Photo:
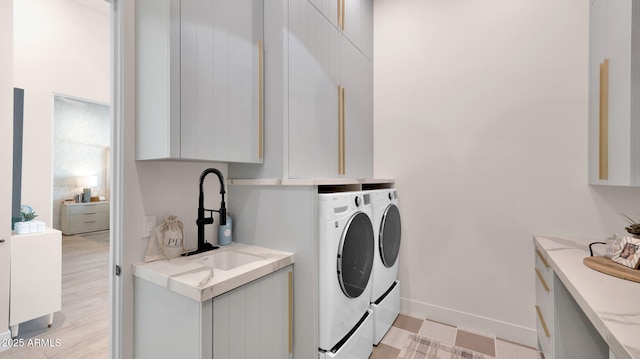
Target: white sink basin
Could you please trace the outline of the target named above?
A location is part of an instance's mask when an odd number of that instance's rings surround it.
[[[216,269],[228,271],[241,266],[265,259],[258,256],[230,250],[223,251],[214,252],[206,256],[193,259],[199,263]]]

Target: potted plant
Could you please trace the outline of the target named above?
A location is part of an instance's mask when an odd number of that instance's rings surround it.
[[[637,222],[628,216],[623,214],[629,224],[625,229],[627,232],[637,237],[640,237],[640,223]]]

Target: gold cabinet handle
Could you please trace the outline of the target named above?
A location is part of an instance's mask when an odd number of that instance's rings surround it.
[[[345,148],[345,90],[342,86],[338,86],[338,152],[338,174],[343,175],[346,173]]]
[[[263,124],[264,101],[263,76],[264,69],[263,48],[263,41],[258,39],[258,153],[259,159],[263,159],[263,131],[264,133]]]
[[[345,1],[347,0],[341,0],[342,5],[341,14],[342,17],[341,22],[341,28],[344,32],[345,26]]]
[[[338,0],[337,3],[337,17],[338,27],[340,30],[344,30],[345,12],[345,0]]]
[[[550,268],[549,264],[548,263],[542,254],[537,248],[535,251],[538,257],[539,257],[543,264],[546,268]]]
[[[288,337],[288,352],[293,354],[293,272],[289,270],[288,275],[288,313],[289,317],[288,324],[289,328]]]
[[[604,59],[604,62],[600,64],[600,82],[599,91],[600,89],[599,110],[599,180],[608,180],[608,116],[609,74],[609,59]]]
[[[537,275],[539,280],[540,280],[542,285],[546,292],[550,292],[549,286],[547,284],[542,274],[538,269],[539,268],[535,268],[535,271]]]
[[[547,338],[550,338],[551,336],[539,306],[536,305],[535,307],[539,318],[544,331]]]
[[[346,174],[346,128],[345,122],[346,124],[346,118],[345,114],[346,110],[346,100],[345,89],[346,88],[342,87],[342,145],[342,175]]]

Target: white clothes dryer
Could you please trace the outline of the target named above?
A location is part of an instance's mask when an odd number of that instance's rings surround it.
[[[396,189],[370,190],[372,205],[372,214],[375,237],[375,252],[372,275],[372,284],[371,307],[373,313],[374,343],[376,346],[392,325],[400,311],[400,284],[397,278],[399,253],[401,238],[401,222]]]
[[[371,202],[369,193],[357,192],[342,192],[344,193],[319,194],[319,357],[324,358],[367,358],[372,350],[373,339],[372,316],[369,310],[371,293],[371,275],[374,259],[374,232],[371,220]]]

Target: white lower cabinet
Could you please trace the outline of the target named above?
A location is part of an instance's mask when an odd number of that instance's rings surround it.
[[[47,324],[51,325],[53,321],[53,313],[61,310],[61,268],[62,254],[61,231],[46,228],[45,232],[11,236],[11,274],[9,320],[12,338],[18,335],[19,324],[40,317],[47,316]]]
[[[275,359],[284,359],[292,357],[293,330],[292,325],[292,265],[206,301],[199,302],[142,279],[134,277],[134,357],[138,359],[153,358],[181,358],[250,359],[254,358]]]
[[[538,344],[546,359],[578,358],[603,359],[616,357],[610,356],[609,347],[578,305],[551,267],[544,253],[536,248],[535,254],[536,258],[535,272],[536,276],[536,315]]]

